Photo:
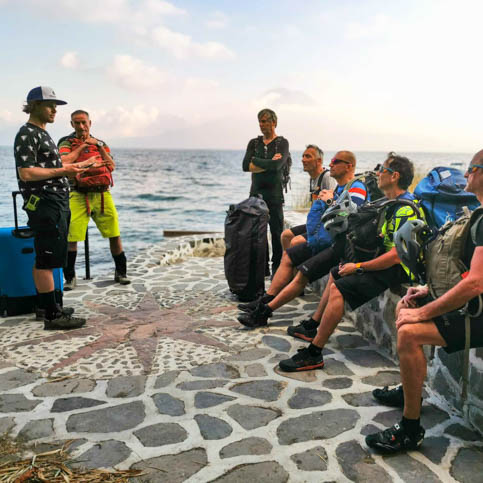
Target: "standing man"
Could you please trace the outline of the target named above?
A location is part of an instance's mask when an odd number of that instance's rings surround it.
[[[283,228],[283,202],[282,169],[287,162],[289,155],[289,143],[285,138],[276,135],[277,117],[274,111],[267,109],[263,109],[258,114],[258,118],[260,129],[263,135],[249,141],[243,161],[243,171],[252,172],[252,182],[250,190],[250,196],[256,196],[261,194],[268,207],[270,216],[269,223],[272,241],[272,276],[277,271],[282,255],[281,235]]]
[[[323,167],[323,159],[324,153],[316,144],[308,144],[302,156],[303,170],[309,174],[310,178],[309,191],[311,202],[316,200],[321,190],[335,190],[337,186],[336,180],[330,176],[330,171]],[[290,244],[304,243],[306,240],[306,225],[305,224],[286,229],[282,232],[281,241],[284,251],[292,245]]]
[[[70,216],[68,199],[69,185],[66,176],[74,176],[84,171],[85,166],[92,163],[92,159],[76,165],[63,166],[57,147],[45,129],[47,123],[54,123],[57,105],[64,105],[65,101],[58,100],[52,88],[39,86],[29,92],[22,112],[29,114],[29,121],[21,127],[14,141],[14,153],[17,171],[18,185],[24,199],[23,208],[28,216],[28,224],[34,233],[35,263],[33,270],[34,283],[38,292],[39,308],[44,315],[44,330],[79,328],[86,323],[86,319],[73,317],[73,308],[60,308],[55,299],[53,269],[65,266],[67,251],[67,234]]]
[[[77,110],[71,114],[71,124],[75,131],[59,140],[59,150],[64,164],[78,163],[92,157],[97,159],[96,165],[80,175],[77,175],[73,181],[74,185],[70,197],[70,207],[72,215],[68,238],[69,244],[68,249],[67,264],[64,271],[65,281],[64,290],[73,290],[76,285],[75,264],[77,253],[77,242],[85,240],[87,227],[90,217],[92,217],[103,237],[109,239],[111,253],[115,263],[115,281],[123,285],[131,283],[127,276],[127,264],[121,241],[117,211],[109,190],[112,185],[111,173],[115,167],[114,161],[110,154],[110,149],[104,142],[91,136],[90,131],[92,123],[87,112],[82,110]]]

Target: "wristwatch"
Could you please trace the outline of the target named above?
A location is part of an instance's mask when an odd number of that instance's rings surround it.
[[[331,198],[328,199],[325,201],[328,206],[329,206],[333,203],[333,199],[329,199]]]
[[[364,268],[362,267],[360,262],[356,264],[356,274],[360,275],[364,273]]]
[[[97,143],[97,147],[104,147],[105,145],[105,143],[101,141],[98,141]]]

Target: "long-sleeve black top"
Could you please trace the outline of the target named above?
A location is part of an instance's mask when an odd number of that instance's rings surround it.
[[[282,203],[284,200],[283,196],[282,177],[282,169],[289,155],[289,144],[287,140],[280,135],[266,145],[262,142],[264,137],[260,136],[249,141],[243,161],[243,171],[249,171],[249,165],[251,161],[256,166],[266,171],[259,173],[252,173],[252,182],[250,190],[250,196],[261,194],[265,201],[278,202]],[[282,158],[275,161],[271,159],[276,153],[280,153]]]

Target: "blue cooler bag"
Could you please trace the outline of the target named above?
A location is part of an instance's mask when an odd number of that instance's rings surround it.
[[[20,192],[13,192],[15,227],[0,228],[0,316],[10,316],[35,312],[37,301],[37,293],[32,274],[35,258],[33,233],[28,226],[19,227],[18,222],[16,204],[16,196]],[[63,273],[61,268],[53,269],[56,301],[62,306],[63,284]]]

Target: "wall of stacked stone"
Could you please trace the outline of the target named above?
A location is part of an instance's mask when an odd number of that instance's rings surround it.
[[[470,368],[467,400],[463,404],[461,398],[461,380],[463,365],[463,351],[448,355],[441,347],[435,351],[433,359],[431,350],[428,346],[425,351],[429,361],[427,381],[431,389],[447,400],[454,407],[461,411],[465,419],[483,435],[483,348],[470,350]],[[350,319],[365,338],[373,341],[393,358],[397,359],[396,347],[395,310],[397,303],[400,299],[401,293],[394,293],[388,290],[385,293],[367,303],[355,311],[351,311],[346,306],[346,317]],[[287,226],[293,226],[304,223],[305,214],[293,212],[286,215]],[[327,276],[313,284],[313,289],[321,292],[327,283]]]

